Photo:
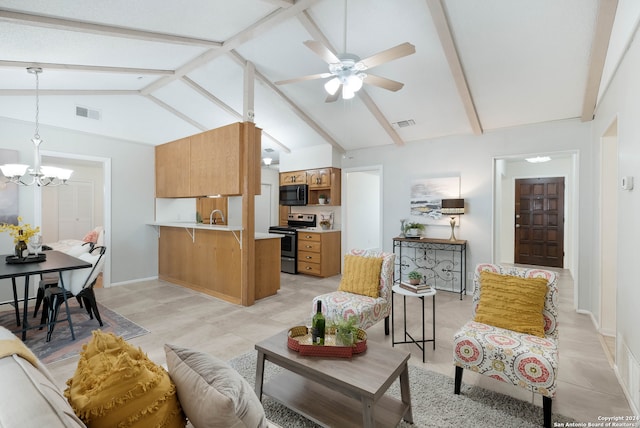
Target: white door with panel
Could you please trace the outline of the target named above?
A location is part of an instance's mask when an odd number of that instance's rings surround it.
[[[92,223],[94,201],[93,184],[88,182],[71,182],[67,185],[58,187],[58,239],[81,239],[94,227]]]

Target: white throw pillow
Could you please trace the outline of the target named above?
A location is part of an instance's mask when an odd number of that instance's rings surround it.
[[[165,350],[168,369],[170,377],[177,387],[178,397],[184,412],[194,427],[201,428],[231,427],[264,428],[268,427],[264,410],[253,389],[246,380],[225,362],[205,353],[172,345],[165,344]]]

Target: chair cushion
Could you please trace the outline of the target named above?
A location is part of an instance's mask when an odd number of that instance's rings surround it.
[[[166,344],[165,349],[167,364],[170,376],[177,386],[179,399],[189,420],[197,428],[233,427],[262,428],[267,426],[265,414],[261,404],[253,389],[246,380],[225,362],[205,353],[197,351]]]
[[[380,275],[383,259],[380,257],[365,257],[347,254],[344,258],[344,272],[338,290],[368,296],[374,298],[379,296]]]
[[[92,339],[83,347],[75,374],[66,382],[68,386],[64,393],[75,412],[89,428],[134,427],[185,427],[186,421],[177,398],[176,388],[165,369],[149,360],[142,350],[134,347],[121,338],[111,333],[104,333],[99,330],[94,330]]]
[[[547,280],[543,278],[525,278],[483,271],[480,275],[480,298],[474,320],[477,322],[487,324],[522,333],[532,334],[541,337],[545,337],[543,311],[547,289]]]
[[[472,321],[468,321],[454,336],[453,347],[453,357],[455,365],[492,378],[550,397],[555,397],[557,383],[558,357],[557,341],[550,337],[542,338]]]

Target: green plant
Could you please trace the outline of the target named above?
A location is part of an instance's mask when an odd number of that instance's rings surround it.
[[[409,272],[408,277],[411,280],[418,280],[418,281],[422,279],[422,274],[419,272],[414,270],[414,271]]]
[[[333,321],[331,327],[335,329],[336,338],[336,342],[341,343],[346,346],[349,344],[353,345],[357,339],[358,332],[359,328],[357,322],[357,316],[352,315],[345,319],[341,317]]]
[[[425,226],[423,224],[415,222],[409,222],[411,223],[407,223],[405,227],[405,231],[411,229],[417,229],[423,231]]]
[[[326,195],[321,193],[322,194],[319,194],[318,198],[321,199],[326,199]]]

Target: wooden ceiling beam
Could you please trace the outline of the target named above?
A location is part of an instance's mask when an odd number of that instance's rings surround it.
[[[93,72],[106,73],[146,75],[173,75],[175,71],[171,70],[153,69],[141,68],[100,66],[56,63],[27,62],[17,61],[6,61],[0,60],[0,67],[17,67],[22,68],[35,67],[39,67],[45,70],[59,70],[72,71]]]
[[[243,120],[243,115],[237,111],[193,80],[187,76],[183,76],[181,80],[202,96],[204,97],[232,116],[241,121]],[[291,149],[282,143],[264,130],[263,129],[262,134],[271,140],[274,144],[278,146],[282,152],[290,153]]]
[[[583,122],[590,121],[594,118],[598,95],[600,87],[612,29],[614,23],[618,0],[600,0],[597,13],[594,36],[592,44],[589,67],[582,109],[581,118]]]
[[[174,108],[157,98],[152,95],[145,95],[144,97],[148,99],[156,104],[165,110],[173,114],[188,123],[202,131],[206,131],[210,129],[209,128],[192,119],[181,112]]]
[[[441,0],[426,0],[433,21],[437,32],[446,58],[457,88],[470,125],[474,135],[481,135],[483,131],[467,82],[465,74],[460,60],[446,15]]]
[[[335,148],[338,152],[342,154],[346,153],[345,149],[326,131],[310,117],[296,104],[289,98],[274,84],[256,69],[254,72],[256,78],[280,97],[291,108],[293,112],[326,141]],[[230,52],[231,57],[240,65],[243,67],[246,61],[241,55],[235,51]]]
[[[72,31],[95,34],[106,36],[134,39],[146,41],[186,45],[191,45],[213,47],[218,47],[223,46],[221,42],[190,37],[134,29],[87,22],[83,21],[58,18],[48,16],[19,12],[8,9],[0,8],[0,21],[12,22],[46,28],[50,28],[67,31]]]
[[[98,95],[102,96],[107,95],[140,95],[140,92],[136,90],[99,90],[89,89],[85,90],[75,89],[39,89],[38,94],[44,96],[81,96]],[[36,93],[36,89],[0,89],[0,96],[34,96]]]

